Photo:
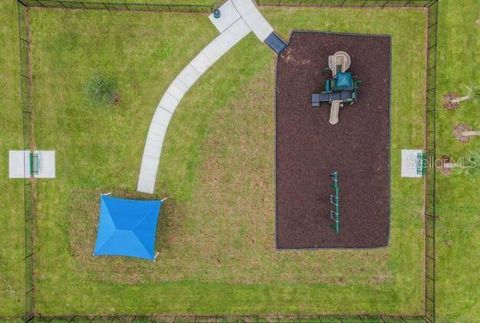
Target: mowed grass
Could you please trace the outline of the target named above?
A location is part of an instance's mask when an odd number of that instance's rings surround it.
[[[0,317],[4,316],[8,317],[19,316],[23,313],[24,299],[24,213],[23,180],[8,180],[8,150],[14,150],[23,149],[22,114],[19,91],[19,66],[17,4],[15,0],[0,1],[0,48],[2,48],[0,55],[0,174],[0,284]]]
[[[32,10],[33,99],[35,107],[35,141],[39,148],[57,150],[57,179],[37,183],[36,256],[36,309],[43,314],[102,313],[201,313],[205,314],[238,313],[423,313],[423,236],[422,232],[423,182],[399,178],[400,148],[423,147],[424,56],[408,54],[425,46],[425,13],[418,10],[367,10],[335,9],[263,9],[265,15],[284,37],[293,29],[391,34],[393,50],[392,74],[392,205],[390,246],[386,248],[371,250],[330,250],[278,252],[274,250],[274,153],[274,54],[251,34],[211,69],[186,96],[175,115],[167,135],[155,197],[169,196],[159,227],[159,259],[154,263],[127,259],[95,258],[91,256],[96,229],[98,193],[113,191],[120,195],[134,195],[146,132],[158,100],[169,83],[188,61],[216,35],[205,15],[85,11],[39,10]],[[119,84],[120,103],[116,106],[92,107],[85,96],[84,85],[95,72],[115,75]]]
[[[480,260],[478,249],[480,242],[480,201],[478,189],[480,182],[480,171],[476,175],[467,176],[458,173],[447,177],[437,174],[437,212],[438,216],[437,227],[437,317],[440,322],[478,322],[480,315],[480,277],[478,273],[480,269]],[[480,72],[478,68],[480,48],[480,3],[474,0],[456,1],[441,1],[439,16],[440,22],[438,50],[437,113],[437,144],[438,156],[449,155],[456,159],[467,158],[471,153],[480,151],[480,138],[472,138],[468,143],[461,143],[456,140],[452,132],[457,123],[465,123],[480,130],[480,102],[463,102],[457,110],[448,111],[441,107],[442,96],[450,92],[465,95],[467,86],[480,85]]]

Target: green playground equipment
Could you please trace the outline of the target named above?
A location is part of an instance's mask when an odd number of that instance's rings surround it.
[[[40,157],[38,153],[30,153],[29,157],[30,167],[30,174],[31,176],[38,175],[40,171]]]
[[[332,210],[331,208],[329,215],[330,219],[334,221],[334,223],[330,225],[335,231],[338,234],[340,231],[340,219],[339,196],[338,173],[337,171],[333,171],[330,175],[332,182],[331,186],[333,190],[333,194],[330,195],[330,202],[333,208]]]
[[[313,93],[311,99],[311,103],[313,107],[319,107],[324,102],[328,102],[331,106],[329,123],[333,125],[338,123],[339,108],[347,104],[352,105],[357,99],[357,92],[360,81],[355,78],[350,72],[347,72],[351,63],[351,59],[347,52],[339,51],[328,57],[328,68],[325,69],[331,71],[331,78],[327,79],[325,83],[325,90],[320,93]]]

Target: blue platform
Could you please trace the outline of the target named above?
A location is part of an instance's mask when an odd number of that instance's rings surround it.
[[[280,54],[288,45],[288,43],[284,40],[277,34],[273,31],[264,41],[276,54]]]

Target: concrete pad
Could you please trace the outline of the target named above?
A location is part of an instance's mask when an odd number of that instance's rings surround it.
[[[245,22],[254,33],[260,41],[264,41],[273,31],[273,27],[267,22],[263,16],[255,6],[244,13],[242,17]]]
[[[172,115],[167,111],[164,109],[160,108],[155,111],[155,115],[153,117],[152,121],[148,130],[148,134],[150,137],[150,133],[151,134],[155,136],[157,135],[162,131],[164,131],[163,128],[167,128],[171,118],[172,118]]]
[[[199,79],[201,75],[202,74],[189,64],[183,69],[177,77],[177,78],[188,86],[190,87]]]
[[[418,154],[422,154],[424,152],[421,150],[417,150],[405,149],[401,151],[401,177],[414,178],[421,178],[422,174],[417,171],[422,165],[419,164]]]
[[[209,58],[210,60],[214,62],[218,60],[236,44],[250,32],[250,30],[243,20],[239,19],[233,24],[225,31],[219,35],[210,43],[202,50],[202,54]]]
[[[30,172],[29,157],[30,151],[9,151],[9,178],[30,178]]]
[[[172,114],[175,110],[179,103],[179,100],[177,99],[172,95],[167,92],[166,92],[162,98],[159,104],[159,106],[163,108]]]
[[[234,5],[233,5],[231,1],[226,1],[223,5],[218,8],[220,11],[220,18],[214,18],[213,13],[209,15],[209,19],[220,33],[221,33],[237,20],[241,17],[240,16]]]
[[[244,38],[247,34],[251,32],[251,30],[248,26],[243,19],[241,19],[230,27],[227,31],[232,34],[237,40],[237,42]]]
[[[156,127],[151,127],[148,134],[147,138],[149,147],[151,142],[155,142],[155,144],[160,143],[160,146],[163,142],[166,134],[166,131],[167,127],[163,126],[160,126]],[[157,156],[157,154],[153,152],[149,149],[150,153],[148,154],[151,156]],[[160,151],[161,147],[159,147],[158,151]]]
[[[174,97],[179,101],[180,101],[189,89],[189,88],[186,84],[182,82],[177,78],[170,84],[170,85],[168,89],[167,90],[168,93]]]
[[[250,0],[230,0],[233,4],[236,9],[239,13],[241,15],[243,14],[250,9],[255,6]]]
[[[231,0],[237,10],[247,25],[252,30],[259,40],[263,42],[274,30],[260,12],[254,3],[250,0]]]
[[[251,31],[249,27],[247,25],[243,20],[240,20],[234,24],[221,35],[220,34],[219,38],[228,49],[229,50],[233,47]]]
[[[150,123],[150,128],[148,129],[148,133],[153,132],[153,129],[158,128],[168,128],[168,124],[170,123],[170,119],[172,118],[170,113],[164,109],[160,108],[155,111],[155,115],[153,117],[151,125]]]
[[[9,178],[30,178],[30,150],[21,150],[19,151],[9,151]],[[34,178],[55,178],[56,174],[55,165],[55,151],[35,151],[33,152],[39,156],[39,170],[38,174],[34,174]]]
[[[145,155],[142,160],[142,165],[137,186],[137,191],[145,193],[153,194],[154,192],[157,173],[159,159],[151,158]],[[148,172],[144,166],[147,167],[151,164],[156,164],[155,169],[149,169]]]
[[[189,63],[198,71],[202,74],[205,72],[212,66],[213,62],[205,55],[201,52]]]
[[[36,178],[55,178],[56,176],[55,161],[55,151],[34,151],[35,154],[36,152],[39,156],[40,162],[40,168],[39,173],[34,176]]]
[[[216,61],[222,57],[225,53],[225,49],[222,47],[218,45],[218,37],[211,42],[202,50],[202,54],[203,54],[211,60]]]
[[[145,146],[144,151],[144,157],[152,158],[156,158],[159,159],[161,155],[161,150],[163,145],[163,141],[165,136],[165,133],[163,137],[161,137],[162,139],[157,140],[152,137],[147,138],[148,142]]]

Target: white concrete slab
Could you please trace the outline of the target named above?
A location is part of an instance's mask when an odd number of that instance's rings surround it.
[[[239,13],[241,15],[250,9],[250,8],[255,5],[249,0],[231,0],[236,9]]]
[[[190,87],[199,79],[202,74],[189,64],[180,72],[180,73],[177,77],[177,78],[188,86]]]
[[[189,89],[187,85],[176,78],[170,85],[167,91],[170,95],[174,96],[176,99],[180,101]]]
[[[162,108],[157,108],[159,109],[156,109],[154,116],[152,120],[152,123],[158,124],[167,127],[172,117],[172,114],[168,111]],[[150,127],[149,132],[149,133],[155,130],[154,127]]]
[[[158,158],[152,157],[147,157],[149,158],[145,158],[142,162],[142,168],[145,172],[145,174],[151,174],[153,175],[156,171],[158,163]]]
[[[414,178],[419,178],[423,175],[417,171],[421,165],[419,165],[418,155],[424,152],[420,150],[405,149],[401,151],[401,177]]]
[[[218,37],[217,37],[204,48],[201,52],[204,55],[213,61],[216,61],[222,57],[225,53],[225,49],[222,47],[218,46],[217,41],[218,43]]]
[[[9,178],[30,178],[30,172],[29,157],[30,151],[9,151]]]
[[[158,169],[159,159],[147,156],[144,155],[142,159],[142,164],[138,182],[137,187],[137,191],[147,193],[153,193],[154,191],[157,173]],[[153,168],[149,167],[154,164]]]
[[[243,19],[250,28],[252,30],[259,40],[263,42],[274,30],[272,26],[266,21],[261,13],[256,8],[248,11],[242,17]]]
[[[172,114],[175,110],[179,103],[179,100],[172,95],[173,94],[168,93],[168,89],[167,91],[163,96],[158,106],[166,110]]]
[[[220,33],[221,33],[237,20],[241,17],[235,7],[230,0],[224,3],[223,5],[218,8],[220,11],[220,18],[214,18],[213,13],[209,15],[209,19]]]
[[[33,152],[39,154],[40,164],[40,166],[39,173],[34,176],[36,178],[55,178],[56,176],[55,161],[55,151],[37,151]]]
[[[205,72],[212,66],[213,62],[205,55],[201,52],[191,61],[191,65],[198,71],[202,74]]]
[[[252,30],[259,40],[263,42],[273,31],[273,29],[266,19],[265,19],[256,6],[251,0],[231,0],[233,4],[239,13],[241,17],[245,22],[251,30]]]
[[[9,151],[9,178],[30,178],[30,150],[25,150],[15,151],[11,150],[13,151]],[[55,165],[55,151],[35,151],[33,152],[39,156],[39,173],[34,175],[34,178],[55,178],[56,174]]]

